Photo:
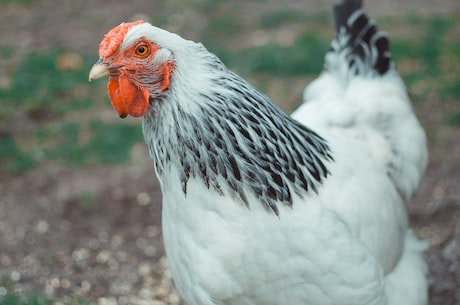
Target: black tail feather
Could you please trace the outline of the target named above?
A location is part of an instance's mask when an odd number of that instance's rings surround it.
[[[343,2],[334,6],[334,12],[338,44],[332,46],[335,52],[346,52],[346,59],[351,70],[356,74],[365,74],[371,71],[375,72],[381,75],[385,74],[391,67],[392,62],[391,59],[390,45],[386,34],[382,32],[378,32],[374,22],[365,15],[362,10],[362,0],[344,0]]]
[[[338,33],[340,28],[346,26],[348,18],[356,11],[362,8],[362,0],[344,0],[343,2],[338,4],[334,5],[334,15],[336,27],[336,32]]]

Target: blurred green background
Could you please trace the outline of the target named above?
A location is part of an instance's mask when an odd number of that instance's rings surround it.
[[[48,37],[49,33],[39,33],[33,20],[20,20],[29,41],[20,41],[1,39],[0,52],[1,73],[0,78],[0,118],[2,122],[0,133],[0,170],[2,174],[19,174],[44,162],[55,161],[77,166],[85,166],[101,163],[124,163],[128,158],[130,144],[142,141],[137,123],[101,120],[99,110],[110,107],[101,82],[91,84],[87,82],[88,69],[97,58],[98,41],[107,30],[106,20],[88,20],[84,10],[88,9],[86,5],[80,12],[65,12],[81,15],[79,30],[91,32],[91,50],[86,42],[74,48],[65,42],[79,38],[68,32],[58,41]],[[315,8],[311,13],[306,0],[303,10],[282,6],[261,11],[242,12],[239,4],[213,0],[182,4],[170,4],[161,12],[155,4],[149,5],[159,18],[149,18],[157,26],[176,29],[194,20],[181,20],[183,11],[194,16],[189,10],[196,10],[197,22],[205,23],[189,35],[195,40],[201,41],[233,70],[247,78],[257,87],[270,96],[289,113],[298,105],[302,88],[321,71],[325,52],[333,35],[331,13]],[[460,76],[458,72],[460,59],[460,38],[457,20],[459,14],[417,14],[412,12],[394,17],[390,10],[386,15],[377,16],[379,27],[391,34],[393,55],[416,107],[421,103],[430,103],[430,107],[438,107],[444,110],[435,123],[450,126],[460,126],[460,111],[458,105],[460,98]],[[45,1],[32,0],[2,0],[3,10],[29,10]],[[133,16],[119,17],[110,26]],[[55,31],[67,31],[56,22]],[[8,23],[9,33],[17,27]],[[436,132],[429,130],[430,137],[436,137]],[[127,145],[118,146],[121,141]]]
[[[334,34],[330,2],[307,0],[303,1],[261,0],[248,2],[216,0],[172,1],[139,1],[135,2],[111,1],[78,2],[50,0],[0,0],[0,184],[0,197],[8,199],[0,199],[0,227],[29,228],[21,218],[9,218],[7,212],[19,205],[23,209],[34,200],[33,194],[42,190],[32,177],[41,176],[60,180],[60,174],[85,176],[98,171],[111,175],[110,168],[126,169],[133,167],[133,158],[141,154],[142,167],[148,168],[147,175],[155,183],[153,170],[142,144],[142,137],[139,120],[134,119],[120,120],[112,109],[107,97],[104,81],[89,83],[87,77],[90,67],[97,59],[98,42],[109,29],[123,21],[142,18],[193,40],[202,42],[231,68],[269,96],[287,112],[292,112],[299,104],[303,87],[322,71],[323,57]],[[456,0],[405,2],[391,0],[374,3],[367,1],[366,9],[377,21],[379,28],[389,33],[395,62],[406,84],[415,109],[428,134],[431,158],[426,180],[410,208],[413,222],[422,236],[430,239],[432,246],[429,259],[437,269],[432,272],[434,279],[448,271],[450,275],[443,281],[454,281],[452,285],[445,283],[432,289],[433,304],[443,304],[447,300],[460,300],[452,287],[460,282],[459,267],[451,265],[460,255],[460,250],[446,256],[444,249],[459,237],[457,222],[460,208],[458,185],[460,181],[460,7]],[[21,252],[21,240],[16,246],[6,243],[3,249],[1,242],[13,239],[0,232],[0,305],[13,304],[102,303],[97,296],[110,292],[76,293],[70,289],[49,295],[42,289],[43,279],[25,289],[17,289],[18,281],[11,280],[11,271],[29,254]],[[107,186],[100,191],[83,189],[66,198],[86,209],[88,205],[97,205],[106,198]],[[17,196],[15,185],[26,185],[31,198]],[[48,208],[62,204],[49,199]],[[53,221],[42,215],[47,223],[53,228]],[[125,186],[129,190],[129,179],[124,176]],[[28,220],[39,222],[32,214]],[[31,251],[42,244],[27,247]],[[139,147],[140,153],[133,152],[134,147]],[[2,255],[8,263],[2,266]],[[28,281],[35,282],[33,275]],[[151,200],[158,203],[158,197]]]

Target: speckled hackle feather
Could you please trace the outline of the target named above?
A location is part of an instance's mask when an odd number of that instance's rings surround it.
[[[108,33],[104,35],[104,39],[101,42],[99,48],[99,54],[100,58],[105,59],[109,57],[114,53],[115,53],[121,44],[129,29],[136,25],[144,23],[142,19],[137,21],[128,23],[123,23],[109,31]]]

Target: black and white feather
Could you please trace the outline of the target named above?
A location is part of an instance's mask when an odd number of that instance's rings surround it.
[[[348,72],[351,77],[358,75],[364,76],[383,75],[393,68],[389,41],[386,33],[378,31],[374,21],[369,19],[364,13],[361,7],[363,0],[351,0],[335,5],[334,10],[334,14],[336,22],[336,38],[331,45],[332,51],[341,58],[338,60],[348,64]]]
[[[161,175],[172,159],[180,161],[180,177],[183,193],[187,194],[188,179],[199,179],[209,189],[222,196],[228,193],[247,207],[253,204],[248,201],[248,194],[255,198],[262,204],[278,215],[278,203],[292,206],[293,194],[302,197],[309,192],[316,192],[319,186],[328,174],[327,163],[333,160],[327,142],[311,130],[286,115],[264,95],[250,86],[236,74],[224,71],[226,73],[215,73],[211,80],[214,85],[198,92],[188,101],[195,104],[195,111],[190,113],[179,105],[172,113],[175,124],[169,127],[176,136],[173,140],[158,136],[157,143],[149,142],[153,151],[159,150],[155,156],[157,172]],[[216,58],[209,58],[209,69],[224,65]],[[151,123],[155,125],[159,120],[154,118]],[[166,115],[156,113],[155,117],[162,117]],[[155,131],[160,132],[162,127],[158,126]]]

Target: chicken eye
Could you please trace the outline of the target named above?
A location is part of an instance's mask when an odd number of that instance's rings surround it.
[[[135,53],[140,56],[144,56],[148,54],[149,50],[148,46],[144,45],[141,45],[136,48]]]

